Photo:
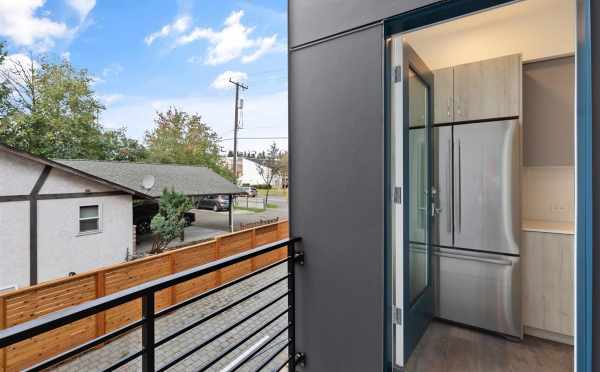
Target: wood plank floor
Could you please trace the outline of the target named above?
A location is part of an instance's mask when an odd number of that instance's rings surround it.
[[[511,342],[499,336],[434,320],[431,324],[407,363],[405,372],[538,372],[573,372],[573,347],[532,337],[526,336],[523,342]]]

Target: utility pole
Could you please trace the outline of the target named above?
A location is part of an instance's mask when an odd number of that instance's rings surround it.
[[[248,87],[240,82],[233,81],[230,77],[229,82],[235,85],[235,103],[234,126],[234,138],[233,161],[233,169],[234,181],[237,186],[237,137],[239,126],[238,120],[239,102],[239,89],[241,88],[247,91]]]

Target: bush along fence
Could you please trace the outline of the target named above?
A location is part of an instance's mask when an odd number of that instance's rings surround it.
[[[45,283],[0,295],[0,329],[8,328],[50,313],[123,290],[167,275],[175,273],[288,237],[289,233],[288,220],[278,222],[217,237],[213,240],[148,257]],[[0,371],[16,371],[31,366],[141,318],[141,298],[131,302],[91,316],[0,350]],[[155,307],[157,311],[180,302],[272,263],[287,256],[286,247],[160,291],[155,296]]]

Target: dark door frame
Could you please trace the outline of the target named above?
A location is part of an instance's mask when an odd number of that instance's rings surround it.
[[[576,186],[577,190],[576,211],[577,218],[576,227],[576,318],[575,359],[576,370],[580,372],[592,372],[593,296],[593,220],[592,115],[592,62],[591,29],[591,0],[575,0],[577,5],[576,94],[576,149]],[[391,183],[391,141],[390,137],[391,121],[389,106],[390,88],[390,54],[385,40],[392,35],[509,3],[514,0],[449,0],[436,3],[384,20],[383,47],[384,82],[385,154],[385,209],[385,246],[384,331],[384,364],[387,370],[393,370],[393,336],[392,327],[393,285],[392,280],[393,266],[391,212],[390,206],[393,201]]]

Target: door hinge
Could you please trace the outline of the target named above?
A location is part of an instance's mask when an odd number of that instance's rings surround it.
[[[393,194],[394,203],[398,204],[402,204],[402,187],[395,187],[394,190],[394,196]]]
[[[393,324],[398,325],[402,325],[402,309],[394,306],[392,309],[392,320]]]
[[[302,352],[297,352],[294,357],[296,366],[305,367],[306,363],[306,354]]]
[[[397,83],[398,83],[402,81],[402,66],[400,65],[398,65],[394,67],[394,82]]]

